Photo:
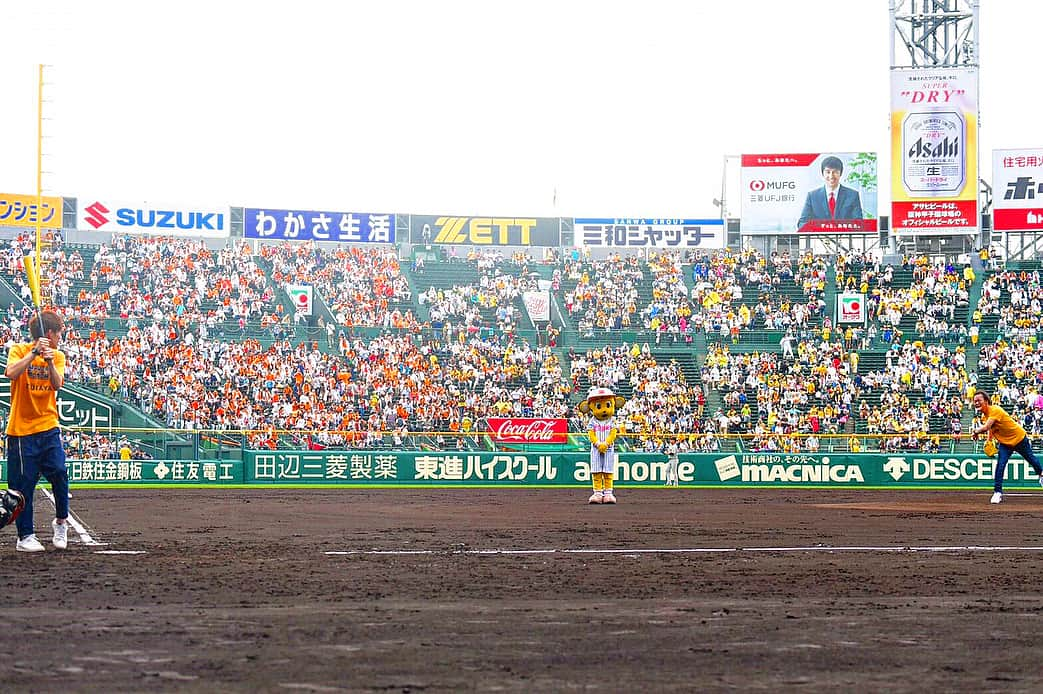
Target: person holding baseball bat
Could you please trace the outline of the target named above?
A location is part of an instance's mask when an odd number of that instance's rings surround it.
[[[8,485],[24,496],[24,508],[15,521],[18,534],[16,550],[23,552],[39,552],[45,549],[35,535],[33,512],[33,497],[41,475],[51,483],[56,509],[52,543],[56,549],[66,549],[69,508],[69,485],[65,451],[60,433],[56,394],[63,385],[66,360],[64,353],[58,348],[64,329],[63,319],[55,311],[45,310],[36,313],[29,322],[31,342],[14,344],[10,347],[5,374],[11,381],[11,406],[7,429]]]
[[[1016,451],[1028,462],[1040,478],[1040,484],[1043,485],[1043,468],[1033,452],[1031,443],[1024,428],[1013,419],[1002,407],[992,404],[988,395],[978,390],[972,397],[973,407],[978,410],[983,421],[980,426],[972,426],[971,432],[975,437],[986,432],[997,444],[998,453],[994,481],[994,493],[991,499],[992,504],[1002,503],[1002,486],[1006,467],[1012,453]]]

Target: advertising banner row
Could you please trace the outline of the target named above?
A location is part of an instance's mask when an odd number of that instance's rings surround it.
[[[70,481],[81,484],[214,484],[392,486],[586,486],[589,482],[589,456],[585,453],[496,453],[332,451],[247,451],[244,461],[97,461],[69,460]],[[993,458],[912,453],[884,454],[806,454],[749,453],[743,454],[681,454],[678,470],[681,485],[708,486],[945,487],[979,488],[990,491],[996,462]],[[667,460],[662,454],[621,454],[615,477],[619,487],[660,486],[666,482]],[[1006,469],[1007,488],[1038,485],[1037,478],[1025,462],[1015,458]]]
[[[891,193],[890,228],[898,234],[935,234],[972,233],[978,230],[978,77],[976,68],[925,69],[891,72]],[[747,234],[810,233],[846,234],[878,231],[878,176],[876,152],[837,152],[788,154],[744,154],[741,163],[741,232]],[[1013,189],[1024,200],[1033,183],[1027,164],[1038,152],[1016,159],[1022,152],[996,153],[994,190],[1006,189],[1010,175],[1025,179]],[[1038,210],[1021,210],[1002,216],[1011,218],[1008,229],[1030,229],[1039,222]],[[1006,206],[997,203],[997,212]]]
[[[404,215],[387,212],[185,205],[123,200],[106,196],[81,195],[71,200],[78,230],[221,238],[232,236],[232,220],[240,211],[244,238],[379,244],[396,244],[559,247],[714,249],[726,246],[724,220],[709,218],[580,218],[437,215]],[[892,69],[890,97],[890,229],[897,234],[975,233],[978,229],[978,68]],[[848,151],[741,155],[741,234],[874,234],[880,229],[877,152]],[[1043,231],[1043,148],[993,150],[993,228],[998,231]],[[63,198],[0,193],[0,227],[56,229],[63,227]]]
[[[506,217],[431,215],[404,215],[382,212],[192,206],[121,200],[103,196],[88,195],[69,200],[75,207],[76,229],[86,231],[179,236],[195,238],[226,238],[232,236],[232,220],[238,210],[242,211],[242,236],[247,239],[309,241],[393,245],[407,241],[414,245],[437,246],[471,245],[496,247],[517,246],[556,248],[563,245],[563,228],[576,230],[571,246],[597,248],[717,249],[726,247],[724,219],[640,218],[608,218]],[[42,229],[62,229],[63,198],[0,193],[0,226],[34,229],[39,218]]]
[[[243,208],[243,236],[248,239],[335,242],[393,245],[405,240],[417,245],[450,246],[454,245],[559,247],[562,242],[562,219],[542,217],[503,217],[424,215],[398,215],[394,213],[270,208]],[[717,249],[725,247],[724,221],[720,219],[593,218],[570,220],[577,231],[573,244],[582,247],[688,249]],[[230,209],[181,209],[90,198],[90,202],[79,212],[80,229],[212,237],[229,237]],[[402,230],[408,235],[406,239],[398,238]]]

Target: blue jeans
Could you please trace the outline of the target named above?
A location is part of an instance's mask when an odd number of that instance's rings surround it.
[[[994,488],[994,492],[1001,492],[1006,466],[1013,452],[1018,452],[1032,467],[1037,474],[1043,474],[1043,468],[1033,452],[1029,438],[1027,436],[1015,445],[1011,446],[997,441],[998,451],[998,457],[995,471]]]
[[[16,523],[19,539],[34,534],[33,505],[35,490],[41,474],[50,482],[55,499],[56,518],[65,519],[69,514],[69,485],[66,458],[59,428],[24,436],[7,436],[8,486],[22,493],[25,499],[24,509],[18,517]]]

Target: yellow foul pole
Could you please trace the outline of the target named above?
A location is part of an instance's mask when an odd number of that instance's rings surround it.
[[[42,178],[43,115],[43,79],[44,67],[42,63],[38,67],[37,140],[37,164],[36,169],[37,199],[37,205],[35,237],[36,266],[40,268],[41,260],[42,218],[43,203]]]

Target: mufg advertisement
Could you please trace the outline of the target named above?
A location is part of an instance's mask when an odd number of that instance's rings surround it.
[[[742,154],[741,177],[741,232],[745,234],[810,233],[825,234],[874,233],[877,229],[877,155],[873,152],[766,154]]]

